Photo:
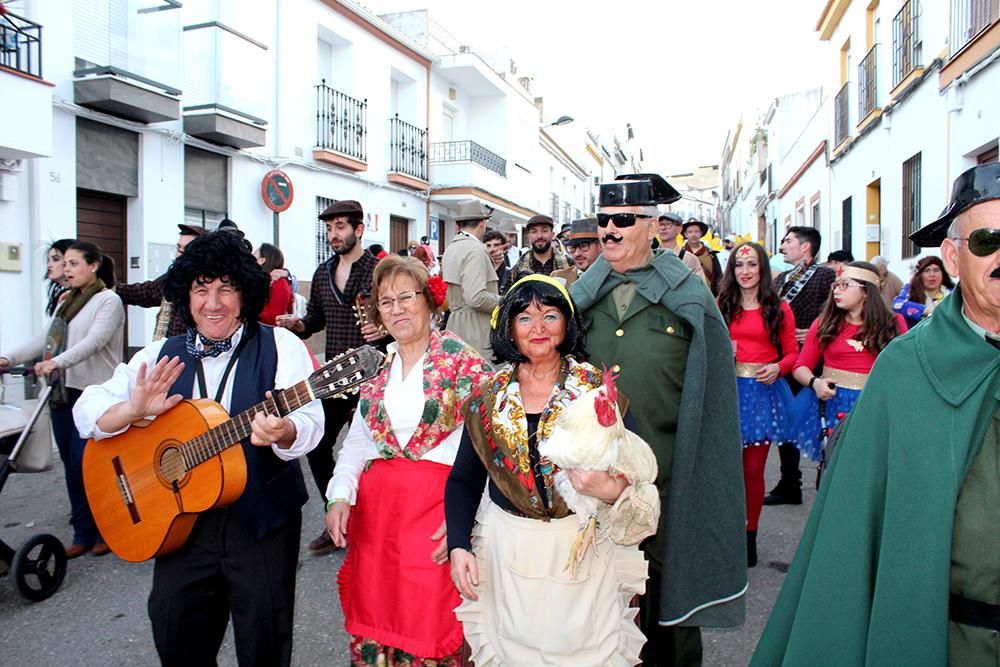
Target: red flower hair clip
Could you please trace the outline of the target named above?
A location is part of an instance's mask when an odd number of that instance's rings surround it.
[[[431,295],[436,305],[440,306],[445,302],[447,290],[447,284],[439,275],[433,275],[428,278],[427,285]]]

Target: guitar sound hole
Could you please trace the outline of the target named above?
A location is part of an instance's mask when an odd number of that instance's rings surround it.
[[[185,466],[182,455],[179,449],[175,447],[170,447],[162,451],[160,459],[160,477],[169,484],[175,482],[180,482],[186,474]]]

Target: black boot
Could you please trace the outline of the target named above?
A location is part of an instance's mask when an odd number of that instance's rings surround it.
[[[779,446],[781,480],[778,483],[764,499],[764,504],[769,506],[785,504],[798,505],[802,503],[801,480],[801,470],[799,469],[800,455],[799,451],[793,443],[784,443]]]
[[[754,567],[758,561],[756,540],[757,534],[757,530],[746,530],[747,542],[747,561],[748,567]]]

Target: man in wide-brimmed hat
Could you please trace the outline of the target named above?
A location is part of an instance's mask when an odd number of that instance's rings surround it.
[[[597,260],[601,252],[598,236],[598,227],[596,217],[573,220],[565,243],[574,262],[573,266],[552,272],[552,277],[563,279],[568,287]]]
[[[441,276],[448,286],[447,295],[449,314],[447,328],[474,347],[487,359],[491,358],[489,345],[490,317],[499,300],[498,279],[489,255],[481,240],[485,233],[487,222],[493,211],[477,199],[459,201],[457,214],[453,217],[458,230],[442,257]]]
[[[654,238],[654,247],[670,251],[677,255],[692,272],[700,276],[708,283],[708,278],[700,262],[694,254],[683,252],[676,239],[681,233],[683,219],[675,213],[667,212],[658,216],[657,227],[657,234],[659,238],[658,246]]]
[[[682,224],[681,233],[686,240],[679,254],[683,257],[689,253],[694,255],[700,262],[713,295],[718,295],[719,282],[722,276],[722,269],[718,257],[718,253],[701,242],[702,237],[708,232],[708,225],[702,221],[692,218]]]
[[[544,215],[537,215],[530,218],[524,227],[531,249],[522,256],[513,270],[512,283],[528,275],[535,274],[551,275],[553,271],[566,269],[569,265],[562,253],[553,246],[554,232],[554,223],[551,217]]]
[[[519,234],[516,223],[512,218],[507,217],[501,219],[499,223],[498,230],[506,238],[507,244],[506,257],[508,265],[511,268],[515,266],[521,257],[522,249],[520,245]]]
[[[815,664],[819,655],[842,664],[891,665],[994,665],[1000,662],[1000,474],[1000,399],[1000,163],[975,166],[956,179],[950,203],[938,219],[909,236],[919,247],[939,247],[947,272],[960,279],[957,288],[940,302],[931,316],[887,347],[880,355],[861,396],[846,421],[794,559],[754,657],[754,665]]]

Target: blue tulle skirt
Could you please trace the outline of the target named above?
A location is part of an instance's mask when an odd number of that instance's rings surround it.
[[[744,446],[778,443],[790,440],[792,434],[788,419],[789,407],[793,399],[790,389],[785,379],[781,378],[769,385],[762,384],[753,378],[737,377],[737,383],[739,400],[741,433]]]
[[[805,388],[795,397],[790,410],[790,418],[796,443],[801,453],[815,461],[820,459],[822,443],[822,428],[820,414],[820,401],[813,390]],[[853,407],[862,391],[841,387],[837,387],[835,396],[825,402],[824,410],[828,432],[833,430],[841,420]]]

